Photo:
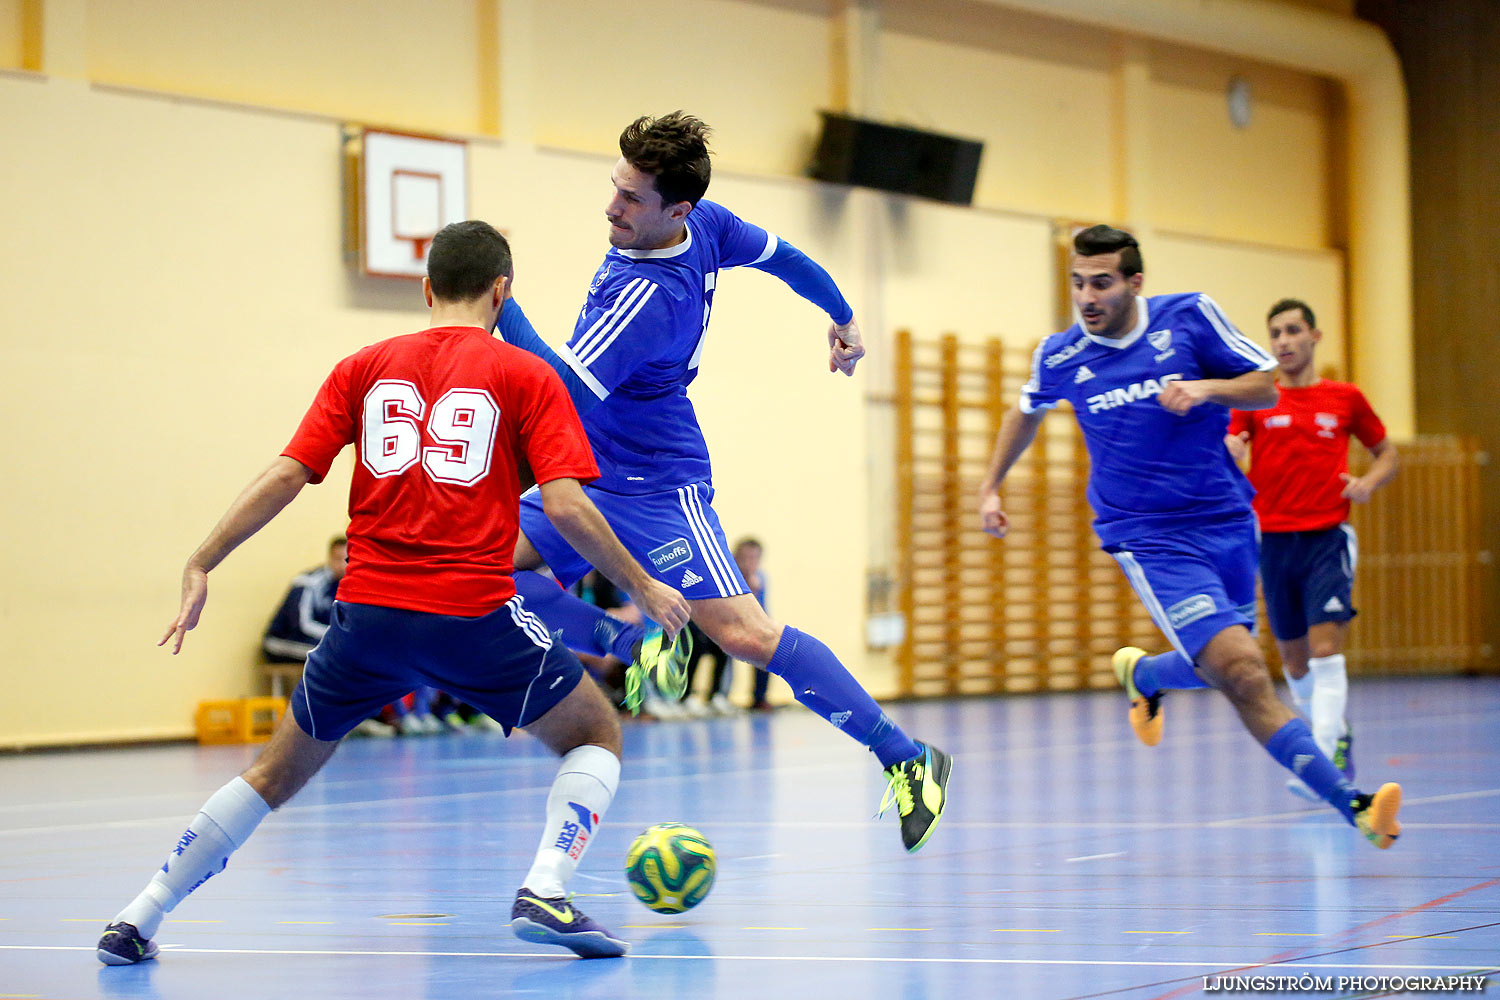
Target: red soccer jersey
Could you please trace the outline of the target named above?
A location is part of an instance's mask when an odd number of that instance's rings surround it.
[[[1228,433],[1250,432],[1251,455],[1250,480],[1257,492],[1253,502],[1263,532],[1309,531],[1330,528],[1347,520],[1350,502],[1341,496],[1345,484],[1339,477],[1348,469],[1348,443],[1351,433],[1370,449],[1386,439],[1386,430],[1360,390],[1351,384],[1324,379],[1309,387],[1279,386],[1279,398],[1275,408],[1253,411],[1233,411]]]
[[[599,474],[581,423],[558,376],[545,362],[474,327],[440,327],[374,344],[341,361],[330,374],[283,454],[306,465],[320,482],[345,444],[355,443],[357,456],[350,489],[349,567],[337,591],[343,601],[470,617],[494,611],[513,596],[513,551],[518,534],[519,459],[524,458],[539,483],[561,478],[594,479]]]

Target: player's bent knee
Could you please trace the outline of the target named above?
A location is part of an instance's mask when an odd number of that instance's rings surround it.
[[[619,756],[622,751],[622,740],[618,715],[593,680],[585,675],[571,692],[542,716],[524,727],[526,732],[538,739],[556,754],[561,755],[586,744],[597,745]]]
[[[1237,658],[1225,666],[1220,672],[1220,690],[1236,705],[1255,704],[1269,698],[1274,699],[1275,695],[1269,672],[1263,660],[1257,656]]]

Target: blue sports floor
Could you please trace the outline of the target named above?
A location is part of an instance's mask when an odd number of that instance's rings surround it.
[[[267,821],[227,869],[187,900],[160,930],[161,958],[135,967],[103,968],[92,952],[104,923],[145,884],[202,800],[251,759],[252,749],[175,747],[0,757],[0,998],[240,998],[705,997],[788,998],[1165,998],[1224,992],[1220,975],[1334,977],[1336,987],[1307,996],[1389,996],[1389,984],[1336,985],[1337,976],[1412,977],[1496,972],[1500,961],[1500,680],[1354,680],[1350,705],[1361,785],[1403,782],[1405,835],[1390,851],[1376,851],[1330,811],[1287,794],[1282,772],[1244,733],[1215,693],[1170,695],[1163,745],[1147,750],[1130,735],[1122,695],[1097,694],[899,704],[891,712],[907,729],[955,754],[951,807],[931,842],[915,857],[902,853],[893,815],[872,819],[883,785],[874,759],[801,708],[738,718],[628,725],[623,786],[573,885],[585,910],[635,943],[629,959],[584,961],[512,938],[507,925],[510,902],[534,850],[538,817],[555,764],[534,740],[475,734],[414,740],[350,742],[300,797]],[[649,913],[626,892],[620,865],[628,843],[644,826],[669,819],[697,825],[719,849],[719,881],[703,906],[675,919]]]

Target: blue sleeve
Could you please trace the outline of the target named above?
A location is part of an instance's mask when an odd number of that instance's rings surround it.
[[[548,363],[559,375],[580,415],[586,412],[599,402],[600,398],[537,333],[517,302],[511,298],[505,304],[500,313],[497,330],[505,342],[535,355]]]
[[[1061,398],[1055,385],[1047,384],[1045,376],[1051,373],[1042,362],[1048,341],[1044,339],[1034,350],[1029,380],[1022,386],[1018,402],[1020,409],[1027,414],[1055,407]]]
[[[847,324],[853,317],[853,312],[832,278],[824,268],[791,244],[771,236],[776,242],[774,251],[766,258],[751,265],[781,279],[800,295],[820,308],[837,324]]]
[[[844,324],[853,319],[852,311],[828,272],[800,250],[757,226],[745,222],[723,207],[705,200],[698,204],[717,231],[721,262],[724,267],[750,266],[778,277],[801,296],[821,308],[835,323]]]
[[[1276,369],[1277,365],[1269,353],[1239,331],[1228,319],[1217,304],[1206,295],[1199,295],[1193,306],[1196,316],[1202,322],[1193,324],[1194,348],[1205,378],[1232,378],[1255,371],[1268,371]]]

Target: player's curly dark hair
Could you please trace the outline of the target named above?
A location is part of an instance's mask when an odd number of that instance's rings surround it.
[[[1132,235],[1122,230],[1101,224],[1084,229],[1075,236],[1073,244],[1076,253],[1085,256],[1096,256],[1120,251],[1120,270],[1125,277],[1143,272],[1143,261],[1138,242]]]
[[[511,277],[513,273],[511,250],[504,236],[487,223],[477,220],[468,220],[447,225],[434,236],[429,250],[427,268],[433,295],[437,299],[450,302],[467,302],[487,293],[499,277]]]
[[[656,118],[642,116],[626,127],[619,137],[620,153],[633,168],[655,177],[655,185],[665,205],[686,201],[694,205],[702,198],[709,184],[711,169],[708,139],[711,129],[701,120],[678,110]]]

